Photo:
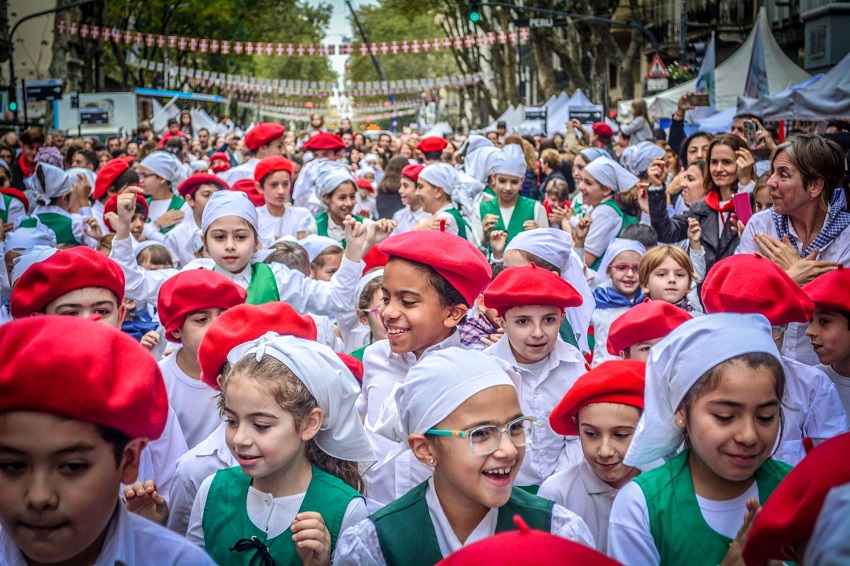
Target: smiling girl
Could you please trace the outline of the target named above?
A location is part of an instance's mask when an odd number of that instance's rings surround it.
[[[349,215],[358,222],[366,223],[371,222],[356,215],[352,214],[356,203],[356,190],[355,181],[345,167],[336,162],[327,161],[320,169],[314,185],[315,196],[322,202],[325,209],[316,215],[316,223],[318,235],[335,239],[345,249],[346,243],[344,221]]]

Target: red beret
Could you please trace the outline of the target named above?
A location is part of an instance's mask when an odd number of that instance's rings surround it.
[[[268,175],[277,171],[287,171],[292,177],[293,173],[293,167],[291,161],[285,157],[281,156],[270,156],[261,160],[256,166],[253,179],[258,182],[260,182]]]
[[[285,126],[275,123],[258,123],[245,135],[244,142],[247,148],[252,151],[256,151],[259,148],[283,136],[285,130]]]
[[[360,360],[353,356],[343,353],[337,353],[337,355],[357,380],[362,383],[364,374],[364,365]]]
[[[629,309],[612,323],[609,329],[607,348],[609,353],[616,356],[622,351],[627,350],[630,346],[647,341],[665,337],[681,324],[693,318],[688,312],[665,301],[658,300],[641,303]]]
[[[702,288],[702,298],[707,314],[720,312],[748,314],[763,314],[769,321],[771,325],[782,325],[794,322],[801,323],[808,321],[814,309],[812,301],[800,287],[785,271],[771,261],[757,254],[741,254],[728,257],[716,263],[706,276]]]
[[[374,269],[384,267],[388,261],[389,257],[380,250],[377,246],[373,246],[369,250],[363,257],[362,259],[365,264],[362,274],[366,274]]]
[[[55,414],[115,429],[133,438],[145,436],[155,441],[161,435],[166,423],[168,408],[167,394],[159,367],[150,353],[131,337],[110,326],[83,318],[63,316],[37,316],[14,321],[0,327],[0,413],[17,410],[25,410]],[[71,348],[69,338],[76,341]]]
[[[264,206],[265,202],[263,195],[257,190],[255,182],[253,179],[248,178],[246,179],[241,179],[233,184],[230,189],[234,191],[240,191],[247,194],[252,204],[256,207]]]
[[[181,197],[186,197],[187,195],[194,194],[201,185],[206,184],[211,184],[217,186],[219,190],[227,190],[230,188],[226,182],[218,176],[207,173],[195,173],[188,178],[179,185],[178,190]]]
[[[578,435],[575,418],[582,407],[594,403],[615,403],[633,406],[642,410],[644,406],[644,394],[646,362],[634,360],[613,360],[604,362],[579,378],[551,413],[549,419],[552,430],[559,434],[571,436]]]
[[[423,170],[425,166],[421,164],[413,164],[405,166],[402,170],[402,175],[407,177],[411,179],[417,183],[419,174]]]
[[[451,286],[459,292],[464,299],[467,306],[471,306],[490,281],[492,274],[490,266],[483,254],[472,244],[459,236],[442,231],[425,230],[427,231],[412,231],[392,236],[380,244],[379,248],[381,252],[391,257],[397,257],[429,266],[448,281]]]
[[[321,132],[306,141],[303,146],[304,150],[309,151],[325,150],[326,151],[338,151],[344,148],[345,145],[340,136],[327,132]]]
[[[769,560],[798,561],[801,557],[788,552],[797,543],[805,542],[810,538],[823,503],[831,488],[850,482],[850,460],[847,456],[850,451],[850,433],[845,433],[825,441],[812,450],[785,478],[773,492],[756,517],[743,551],[744,562],[749,566],[760,566]]]
[[[365,178],[359,178],[354,181],[357,187],[366,189],[374,193],[374,187],[372,186],[372,182]]]
[[[317,329],[312,317],[299,315],[292,306],[284,302],[272,302],[261,305],[241,304],[226,311],[211,324],[200,345],[198,354],[202,381],[214,389],[219,389],[217,379],[230,351],[237,346],[256,339],[271,331],[283,335],[291,335],[313,341],[317,340]]]
[[[542,305],[558,307],[562,310],[568,307],[580,306],[583,301],[582,296],[566,281],[551,271],[539,267],[532,263],[531,265],[506,269],[497,275],[484,292],[484,302],[488,308],[496,309],[500,317],[504,315],[510,309],[517,306],[527,306]]]
[[[129,168],[129,162],[122,158],[116,158],[108,161],[98,170],[92,197],[95,201],[101,198],[107,193],[108,188],[115,182],[115,180]]]
[[[596,133],[598,137],[608,139],[612,138],[614,133],[610,126],[603,122],[597,122],[592,125],[592,130]]]
[[[220,161],[225,161],[229,163],[230,162],[229,158],[225,152],[215,152],[210,155],[210,160],[211,162]]]
[[[110,212],[117,213],[117,206],[118,194],[114,194],[107,202],[104,206],[104,223],[111,232],[115,232],[115,230],[107,219],[106,214]],[[142,207],[144,211],[144,220],[147,220],[149,213],[149,206],[146,199],[143,194],[136,193],[136,211],[140,207]]]
[[[821,275],[803,287],[803,290],[813,302],[816,308],[845,312],[850,312],[850,271],[839,265],[838,269]]]
[[[0,194],[4,194],[14,198],[20,201],[23,205],[25,209],[25,212],[29,213],[30,205],[29,200],[23,192],[14,188],[10,187],[8,188],[0,189]]]
[[[422,139],[414,148],[423,152],[423,153],[440,152],[447,147],[448,143],[446,140],[440,137],[430,136]]]
[[[181,342],[172,338],[171,333],[181,328],[188,314],[201,309],[216,308],[229,309],[244,303],[247,297],[247,291],[223,275],[211,270],[201,269],[194,269],[181,272],[165,281],[159,292],[157,308],[161,324],[165,327],[167,339],[176,342]]]
[[[477,566],[483,564],[490,566],[561,566],[567,564],[580,564],[584,566],[621,566],[620,563],[597,551],[582,544],[543,531],[530,529],[518,514],[512,517],[518,530],[503,532],[463,547],[439,562],[436,566]]]
[[[86,288],[105,288],[113,292],[117,297],[117,303],[122,303],[125,291],[125,278],[120,266],[115,261],[85,245],[58,251],[46,260],[34,264],[21,275],[14,289],[11,297],[10,312],[14,318],[23,318],[42,311],[52,301],[75,290]]]

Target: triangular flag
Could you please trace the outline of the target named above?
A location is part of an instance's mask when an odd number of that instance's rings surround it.
[[[754,34],[753,48],[748,76],[744,92],[744,97],[754,98],[758,98],[769,94],[769,90],[762,35],[760,17],[756,22],[756,28]]]

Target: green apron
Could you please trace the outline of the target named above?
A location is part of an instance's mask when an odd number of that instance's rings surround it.
[[[493,199],[481,202],[479,208],[482,221],[487,214],[492,214],[499,217],[493,230],[507,231],[507,243],[509,243],[514,236],[524,231],[523,222],[530,220],[534,220],[534,214],[536,201],[527,197],[519,196],[516,203],[511,219],[506,228],[501,214],[501,210],[497,199]]]
[[[317,230],[317,235],[321,236],[328,237],[329,216],[327,211],[322,211],[316,216]],[[357,221],[362,223],[364,219],[357,215],[350,215]],[[340,244],[344,250],[346,247],[346,243],[344,237]]]
[[[442,211],[449,214],[454,217],[455,220],[458,227],[458,236],[464,239],[467,239],[467,228],[469,228],[468,224],[458,209],[454,208],[450,208]]]
[[[57,241],[57,245],[66,245],[77,246],[82,244],[75,239],[73,232],[73,221],[71,217],[62,214],[49,212],[45,213],[36,214],[39,220],[48,228],[55,233]],[[33,228],[37,225],[34,219],[25,219],[20,223],[20,227]]]
[[[247,290],[247,298],[246,303],[256,305],[279,301],[280,296],[276,278],[272,269],[268,264],[262,263],[255,263],[251,265],[251,280]]]
[[[185,200],[177,195],[173,195],[166,212],[173,210],[180,210],[185,202]],[[160,232],[161,234],[165,234],[171,231],[176,225],[176,224],[167,228],[161,229]],[[152,197],[146,197],[147,202],[149,207],[153,199]],[[154,220],[148,217],[147,222],[151,222]]]

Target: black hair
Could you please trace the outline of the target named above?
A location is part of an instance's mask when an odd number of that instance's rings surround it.
[[[441,159],[442,155],[442,150],[439,151],[425,152],[423,152],[423,153],[425,160],[434,161],[438,161]]]
[[[116,465],[116,467],[120,466],[125,448],[131,439],[131,437],[125,433],[104,425],[96,424],[96,429],[103,440],[112,447]]]
[[[135,170],[131,168],[128,168],[115,179],[109,188],[116,190],[120,189],[126,186],[139,184],[140,180]]]
[[[620,236],[622,238],[637,241],[643,245],[647,250],[658,245],[658,237],[656,229],[650,225],[640,223],[636,223],[628,226],[623,230]]]
[[[167,121],[167,126],[176,125],[178,125],[179,124],[177,119],[173,118],[169,118]]]
[[[687,155],[687,149],[692,140],[701,137],[703,137],[711,141],[713,137],[710,133],[703,131],[696,131],[690,135],[683,141],[678,153],[682,166],[686,168],[689,166]]]
[[[96,170],[100,166],[100,162],[96,152],[92,150],[81,149],[77,149],[74,154],[78,153],[82,154],[87,164],[91,166]]]

